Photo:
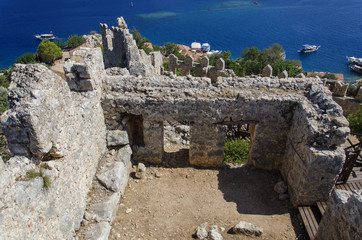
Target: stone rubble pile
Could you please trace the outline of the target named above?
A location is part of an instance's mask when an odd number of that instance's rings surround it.
[[[96,179],[93,180],[92,187],[87,198],[87,205],[82,222],[82,227],[77,233],[77,237],[80,239],[97,240],[107,240],[110,233],[111,224],[115,217],[120,199],[123,195],[128,182],[130,172],[132,151],[129,145],[128,133],[124,131],[115,130],[107,132],[107,146],[109,150],[100,161],[96,175]]]

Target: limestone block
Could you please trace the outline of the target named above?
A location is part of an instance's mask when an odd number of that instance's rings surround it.
[[[210,239],[211,240],[222,240],[223,238],[222,236],[217,230],[213,229],[212,230],[211,229],[209,233]]]
[[[125,169],[125,165],[121,162],[113,162],[109,163],[105,163],[103,167],[102,165],[96,175],[97,178],[100,182],[103,185],[108,189],[114,192],[116,192],[120,190],[122,178],[124,177]]]
[[[268,65],[264,67],[262,72],[262,76],[265,77],[272,77],[272,73],[273,69],[272,69],[271,65]]]
[[[224,59],[220,58],[216,61],[215,66],[215,68],[218,70],[224,70],[225,68],[225,63]]]
[[[156,51],[158,52],[152,52],[150,53],[152,64],[155,69],[156,74],[161,74],[161,68],[163,65],[163,57],[161,53],[162,52]]]
[[[304,80],[305,76],[303,73],[300,73],[295,77],[299,78],[303,78]]]
[[[318,231],[315,239],[318,240],[329,239],[333,240],[342,239],[361,239],[362,227],[361,223],[362,211],[362,190],[354,191],[353,192],[335,189],[337,190],[333,191],[329,200],[327,208],[319,225]]]
[[[278,78],[283,79],[284,78],[288,78],[288,72],[285,70],[283,71],[279,74]]]
[[[206,56],[204,56],[201,60],[201,67],[204,68],[209,66],[209,58]]]
[[[97,216],[100,221],[109,222],[111,223],[116,215],[117,207],[118,203],[120,199],[120,193],[113,193],[111,196],[103,198],[100,202],[93,204],[92,203],[89,207],[89,211]]]
[[[178,59],[175,55],[171,54],[168,56],[169,60],[169,71],[174,73],[175,74],[176,74],[176,70],[178,67]]]
[[[123,146],[129,143],[128,133],[125,131],[117,130],[107,131],[107,146]]]
[[[108,240],[108,237],[110,233],[111,227],[109,223],[107,222],[102,222],[92,225],[88,231],[85,236],[85,239],[90,240]]]
[[[117,160],[121,162],[126,166],[127,166],[127,165],[130,161],[132,153],[132,151],[131,147],[127,144],[127,145],[118,150],[117,156]]]
[[[241,220],[238,224],[233,227],[233,232],[237,234],[243,234],[249,236],[253,235],[256,236],[261,236],[263,232],[263,229],[252,224],[248,222],[242,221]]]

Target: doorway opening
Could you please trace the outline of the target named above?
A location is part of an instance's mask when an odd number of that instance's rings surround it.
[[[224,160],[227,164],[236,165],[240,165],[245,164],[250,161],[252,142],[253,135],[257,121],[251,120],[242,120],[234,121],[231,117],[225,119],[221,124],[227,126],[226,135],[224,156]]]
[[[163,162],[166,166],[175,167],[183,167],[189,165],[189,159],[190,137],[190,126],[188,121],[180,122],[173,120],[164,120],[164,145],[163,158]]]

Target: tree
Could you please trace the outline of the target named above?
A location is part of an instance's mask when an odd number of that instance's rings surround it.
[[[48,40],[44,40],[39,44],[38,49],[39,58],[43,61],[48,64],[53,64],[55,60],[62,58],[62,54],[61,50],[55,43],[51,42]]]
[[[255,61],[259,60],[259,58],[261,54],[260,50],[256,47],[254,46],[251,48],[247,48],[242,51],[241,55],[243,59],[243,60],[247,61],[248,60]]]
[[[84,37],[80,36],[79,36],[75,34],[75,35],[70,36],[67,41],[66,43],[66,47],[69,48],[75,48],[85,43],[85,41],[86,41]]]
[[[275,43],[267,50],[268,56],[268,62],[272,64],[273,63],[279,61],[281,61],[285,59],[285,52],[280,44],[276,43]]]
[[[37,61],[36,56],[34,54],[30,53],[26,53],[24,54],[18,58],[17,58],[15,63],[29,64],[36,63]]]

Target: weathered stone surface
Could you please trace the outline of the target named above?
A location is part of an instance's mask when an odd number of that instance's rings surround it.
[[[125,171],[125,167],[124,163],[120,162],[112,162],[110,163],[105,163],[105,165],[101,167],[96,176],[99,181],[103,185],[108,189],[114,192],[116,192],[120,190],[122,178],[124,177]]]
[[[101,223],[94,224],[85,235],[85,239],[90,240],[107,240],[110,233],[111,227],[109,223],[107,222],[99,222]]]
[[[240,221],[238,224],[233,227],[233,229],[234,233],[238,234],[242,234],[250,236],[253,235],[257,236],[261,236],[263,232],[263,229],[252,224],[244,221]]]
[[[219,230],[211,229],[209,233],[210,237],[210,240],[221,240],[223,239],[222,235],[217,231]]]
[[[136,178],[142,179],[145,178],[146,170],[146,168],[144,164],[143,163],[139,163],[137,166],[137,169],[135,174]]]
[[[106,74],[110,76],[126,76],[130,75],[130,74],[127,68],[115,67],[110,68],[106,69]]]
[[[97,216],[99,220],[106,222],[112,222],[115,216],[116,216],[117,206],[121,196],[119,192],[115,193],[114,193],[108,197],[104,198],[101,202],[96,203],[89,206],[89,211]]]
[[[262,72],[262,76],[265,77],[270,77],[272,76],[272,72],[273,70],[271,66],[272,65],[268,65],[264,67]]]
[[[220,58],[216,61],[215,66],[215,68],[218,70],[224,70],[225,68],[225,63],[224,59]]]
[[[338,81],[335,84],[335,86],[333,90],[334,94],[341,97],[345,97],[348,89],[349,84],[343,84],[342,82]]]
[[[113,27],[109,30],[107,24],[100,24],[101,29],[102,39],[104,50],[104,64],[106,68],[116,67],[127,68],[131,75],[138,76],[148,76],[156,74],[160,71],[158,67],[159,60],[155,61],[156,69],[151,63],[151,56],[145,56],[143,50],[139,51],[137,47],[136,43],[132,35],[127,27],[127,25],[122,17],[116,19],[119,27]]]
[[[318,240],[331,239],[329,240],[348,239],[361,239],[362,235],[362,227],[361,223],[362,211],[362,190],[350,192],[348,191],[340,190],[336,190],[332,192],[331,197],[329,200],[327,208],[319,225],[318,231],[315,239]]]
[[[126,167],[128,163],[129,164],[131,158],[132,150],[130,146],[128,145],[125,146],[118,150],[117,157],[117,161],[118,161],[122,162]]]
[[[70,91],[67,83],[42,65],[16,65],[12,77],[12,82],[9,88],[10,109],[2,118],[4,132],[7,136],[9,145],[15,156],[9,160],[1,171],[0,201],[4,204],[2,211],[3,220],[0,225],[0,235],[5,239],[50,239],[55,236],[61,239],[71,239],[75,230],[79,228],[86,204],[85,200],[99,160],[105,150],[105,128],[103,111],[100,104],[102,76],[101,52],[95,49],[81,49],[82,54],[75,53],[76,56],[88,56],[84,59],[78,59],[80,64],[91,68],[86,70],[92,77],[93,89],[85,92],[78,92]],[[49,188],[45,191],[42,178],[36,178],[30,181],[18,181],[25,177],[27,171],[34,170],[39,172],[39,167],[34,164],[35,159],[41,160],[45,157],[52,162],[52,169],[44,171],[51,179]],[[74,68],[69,65],[70,70]]]
[[[208,233],[205,227],[203,227],[199,226],[198,228],[197,226],[196,232],[196,234],[195,232],[197,238],[200,239],[206,239],[208,237]]]
[[[283,79],[284,78],[288,78],[288,72],[285,70],[283,71],[279,74],[278,78]]]
[[[282,194],[286,192],[287,190],[287,186],[284,181],[281,181],[277,182],[274,186],[274,191],[278,193],[278,194]]]
[[[128,135],[126,131],[117,130],[107,131],[107,146],[123,146],[129,143]]]

